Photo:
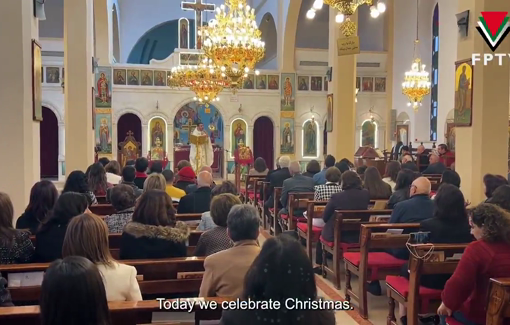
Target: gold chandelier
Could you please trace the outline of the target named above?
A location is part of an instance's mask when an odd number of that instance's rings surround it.
[[[429,73],[425,70],[426,66],[422,62],[418,53],[419,39],[418,30],[419,4],[417,0],[417,17],[416,40],[414,44],[414,57],[411,69],[405,73],[405,78],[402,84],[402,93],[409,98],[408,106],[412,106],[416,113],[421,104],[424,97],[430,93],[431,87],[431,83],[429,79]]]
[[[225,73],[222,73],[218,67],[215,67],[210,59],[203,58],[201,63],[197,66],[180,66],[172,68],[171,73],[168,78],[168,85],[171,87],[184,88],[188,88],[196,94],[194,100],[204,104],[207,112],[209,109],[209,104],[212,102],[219,101],[218,95],[224,88],[229,87],[229,83]]]
[[[356,32],[356,24],[349,18],[354,14],[358,7],[365,4],[370,6],[370,13],[373,18],[377,18],[380,14],[385,12],[386,8],[385,3],[381,0],[377,1],[377,5],[373,5],[374,0],[315,0],[311,9],[307,13],[306,15],[308,19],[312,19],[315,17],[316,11],[322,9],[323,5],[325,4],[339,11],[335,17],[335,21],[340,24],[341,33],[346,37],[350,37]]]
[[[216,18],[210,22],[209,26],[202,29],[204,38],[203,49],[207,57],[226,74],[230,81],[232,88],[239,88],[243,80],[247,75],[264,56],[265,50],[265,44],[261,39],[261,32],[258,28],[255,18],[255,10],[246,4],[246,0],[225,0],[225,5],[216,8]]]

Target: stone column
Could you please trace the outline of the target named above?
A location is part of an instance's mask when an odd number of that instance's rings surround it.
[[[93,45],[93,0],[64,0],[64,52],[65,80],[65,124],[67,140],[66,145],[66,175],[76,169],[84,171],[94,162],[94,135],[92,127],[92,81],[93,76],[92,67]]]
[[[33,1],[3,0],[0,4],[0,44],[4,44],[1,51],[0,75],[9,77],[0,79],[0,96],[1,100],[0,119],[0,129],[4,137],[0,142],[0,152],[4,153],[5,158],[0,162],[0,166],[4,172],[0,174],[0,191],[9,194],[14,206],[14,214],[16,218],[22,213],[28,202],[30,189],[40,177],[40,147],[39,122],[33,121],[32,80],[32,39],[38,39],[38,22],[33,16]]]
[[[392,131],[392,123],[391,119],[393,106],[393,61],[394,39],[394,0],[390,0],[386,2],[388,8],[381,18],[385,19],[385,49],[387,53],[386,66],[386,112],[385,117],[386,121],[385,138],[385,142],[379,141],[379,148],[391,151],[392,146],[392,142],[395,138],[394,134]],[[410,137],[408,141],[411,141]]]
[[[339,26],[335,21],[335,17],[337,13],[336,9],[329,8],[329,65],[333,68],[332,72],[333,76],[328,88],[330,93],[333,92],[333,132],[328,134],[328,154],[334,155],[337,160],[347,158],[353,162],[355,152],[358,147],[355,143],[355,132],[356,106],[355,102],[356,76],[356,67],[357,55],[337,56],[337,40],[343,37],[340,31]],[[350,19],[357,23],[357,11]],[[328,9],[325,6],[323,10]]]
[[[173,124],[167,124],[166,137],[167,144],[165,150],[166,150],[167,158],[170,162],[173,161],[174,157],[173,156],[174,138],[173,129]],[[170,165],[165,168],[170,169]]]
[[[65,166],[64,168],[63,164],[65,161],[65,126],[63,122],[59,122],[58,126],[59,130],[58,132],[59,138],[59,148],[58,163],[59,169],[58,180],[60,181],[64,181],[65,177]]]
[[[472,127],[456,127],[456,171],[460,174],[462,181],[461,188],[466,198],[474,204],[478,204],[485,199],[482,178],[487,173],[507,175],[508,122],[509,106],[509,58],[503,59],[503,65],[499,65],[497,58],[486,66],[483,65],[483,53],[493,54],[481,36],[474,28],[478,19],[483,11],[510,11],[510,2],[503,0],[459,0],[458,12],[470,10],[470,27],[468,37],[464,39],[458,38],[457,53],[457,60],[471,60],[472,53],[482,53],[482,62],[477,62],[473,69],[474,80],[473,95]],[[496,53],[510,53],[510,39],[508,36],[498,49]]]
[[[94,5],[95,39],[95,52],[94,56],[99,60],[99,66],[108,66],[112,61],[112,52],[111,47],[113,30],[109,23],[112,15],[111,11],[108,10],[108,0],[94,0]]]
[[[118,130],[116,121],[113,121],[113,119],[114,117],[112,113],[112,135],[111,134],[112,142],[112,159],[117,160],[118,156],[118,134],[117,130]]]
[[[143,124],[142,122],[142,137],[141,141],[142,147],[142,151],[141,155],[142,157],[146,157],[148,153],[149,148],[148,145],[148,125],[147,123]]]

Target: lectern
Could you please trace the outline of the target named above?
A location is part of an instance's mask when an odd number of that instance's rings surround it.
[[[198,173],[200,170],[202,166],[200,165],[202,152],[202,145],[208,144],[207,143],[208,139],[207,135],[195,135],[191,134],[189,139],[191,144],[192,144],[196,146],[196,158],[195,156],[196,171],[194,172]],[[194,157],[190,157],[191,160]]]
[[[379,171],[381,175],[385,174],[386,161],[385,163],[384,155],[379,151],[369,146],[364,146],[359,148],[355,154],[355,161],[354,163],[356,167],[363,165],[376,167]]]

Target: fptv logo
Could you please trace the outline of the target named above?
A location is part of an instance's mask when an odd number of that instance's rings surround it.
[[[493,52],[495,52],[505,38],[510,32],[510,20],[508,16],[508,12],[481,12],[482,17],[479,17],[478,25],[476,28],[482,37]],[[510,57],[510,53],[483,53],[483,64],[485,65],[494,60],[494,56],[498,58],[498,64],[503,66],[503,57]],[[472,53],[472,64],[475,65],[477,61],[482,61],[482,54],[478,53]]]

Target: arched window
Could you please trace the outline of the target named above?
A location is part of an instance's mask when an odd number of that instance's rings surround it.
[[[378,131],[378,127],[377,122],[373,122],[370,120],[364,120],[361,127],[360,146],[370,146],[374,148],[378,148],[378,136],[377,138]]]
[[[439,42],[439,4],[436,4],[434,11],[433,18],[432,46],[432,55],[431,86],[431,99],[430,122],[430,141],[437,141],[437,126],[438,104],[438,84]]]

